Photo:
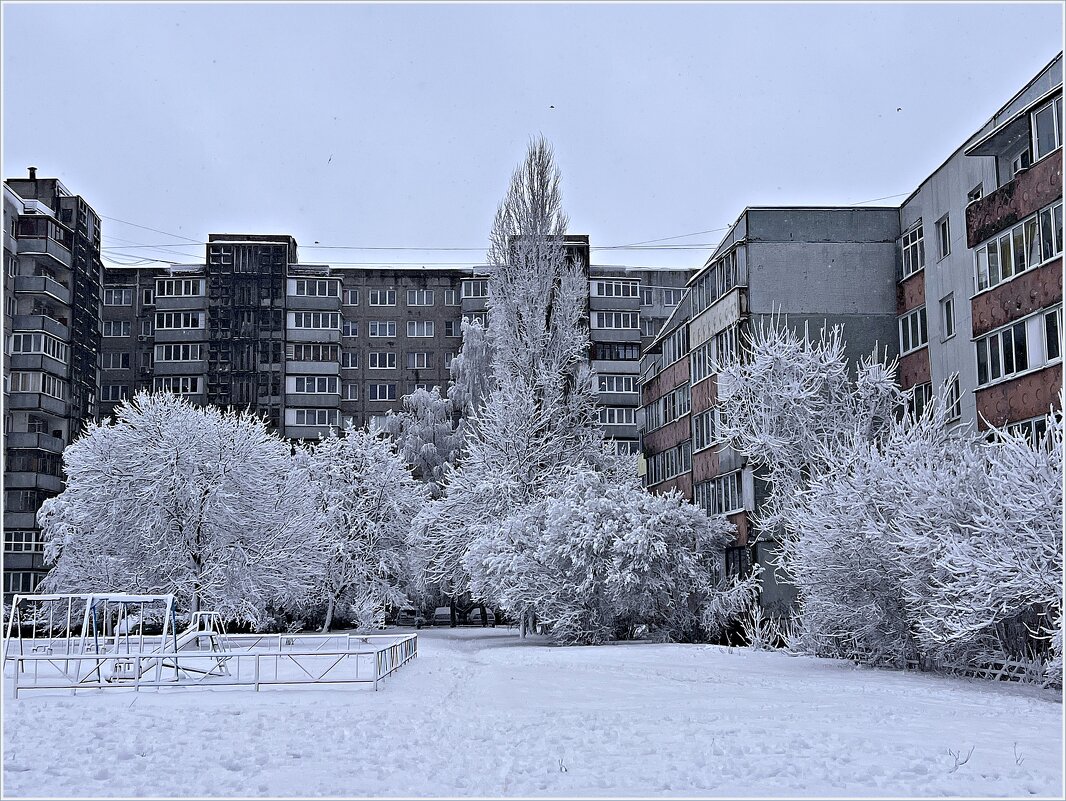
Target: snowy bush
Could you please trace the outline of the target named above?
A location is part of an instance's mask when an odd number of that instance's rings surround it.
[[[46,542],[46,559],[56,563],[40,589],[59,592],[174,593],[185,610],[211,609],[254,624],[271,604],[290,603],[307,596],[306,544],[313,521],[305,475],[294,467],[290,445],[268,431],[264,422],[250,413],[224,412],[214,407],[198,408],[169,393],[141,393],[117,407],[115,424],[89,424],[84,434],[63,452],[67,483],[64,492],[43,504],[38,516]]]
[[[733,538],[733,527],[722,517],[710,518],[676,494],[652,495],[639,486],[638,480],[587,469],[571,469],[558,478],[557,488],[548,497],[520,509],[473,544],[464,558],[474,595],[494,594],[502,608],[516,614],[531,609],[555,642],[566,644],[594,644],[633,636],[638,627],[645,627],[658,639],[692,641],[705,638],[702,614],[714,601],[721,585],[721,550]]]
[[[398,605],[406,601],[407,585],[414,571],[409,535],[413,519],[425,501],[429,490],[412,476],[411,471],[396,452],[392,441],[374,432],[354,429],[350,424],[343,432],[334,431],[309,447],[308,466],[312,498],[316,514],[316,532],[312,543],[314,585],[327,607],[322,631],[329,631],[335,611],[359,628],[376,626],[387,605]]]
[[[453,403],[441,394],[438,386],[430,390],[418,389],[402,398],[403,408],[399,414],[389,412],[386,416],[383,429],[397,440],[399,454],[413,470],[416,476],[429,486],[433,495],[439,494],[447,465],[454,465],[462,448],[463,432],[455,428]]]

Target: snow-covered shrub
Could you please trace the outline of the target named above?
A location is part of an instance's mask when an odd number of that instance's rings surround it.
[[[268,431],[264,422],[250,413],[224,412],[215,407],[198,408],[170,393],[141,393],[117,407],[115,424],[89,424],[82,436],[65,450],[63,457],[67,482],[65,491],[43,504],[38,516],[46,542],[46,559],[56,562],[41,591],[84,592],[175,593],[183,609],[214,609],[230,617],[256,623],[270,605],[295,602],[308,594],[306,557],[312,519],[306,476],[296,469],[289,444]]]
[[[717,594],[721,580],[721,551],[732,536],[733,528],[723,517],[710,518],[676,494],[654,496],[641,488],[635,478],[609,477],[592,469],[571,469],[559,478],[553,494],[522,508],[475,542],[463,560],[473,580],[470,587],[474,595],[494,593],[501,607],[515,614],[531,609],[555,642],[566,644],[594,644],[632,636],[643,625],[658,639],[694,641],[705,637],[701,615]]]
[[[414,478],[390,439],[369,431],[356,429],[350,425],[342,432],[334,431],[309,447],[307,462],[316,517],[316,534],[312,545],[315,587],[327,606],[322,630],[329,631],[337,606],[344,618],[360,628],[376,625],[387,604],[400,605],[407,597],[406,586],[414,572],[409,536],[412,521],[427,498],[428,489]]]

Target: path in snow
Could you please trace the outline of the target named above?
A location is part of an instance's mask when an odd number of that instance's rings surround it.
[[[444,629],[419,631],[420,655],[376,692],[366,688],[171,691],[4,698],[4,796],[467,796],[471,795],[618,796],[622,795],[809,796],[1062,796],[1062,707],[1056,694],[1028,687],[865,669],[834,661],[707,646],[632,643],[594,648],[550,648],[539,638],[521,641],[513,629]],[[948,749],[965,754],[974,747],[968,763],[956,769]]]

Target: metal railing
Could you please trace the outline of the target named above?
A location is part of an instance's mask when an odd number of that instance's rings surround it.
[[[15,667],[11,679],[14,699],[31,690],[68,690],[73,694],[85,689],[140,689],[166,687],[253,687],[258,692],[262,687],[338,684],[373,684],[375,691],[384,679],[417,656],[417,635],[341,635],[243,634],[225,636],[225,651],[143,651],[129,652],[71,653],[38,643],[33,654],[9,654],[6,663]]]

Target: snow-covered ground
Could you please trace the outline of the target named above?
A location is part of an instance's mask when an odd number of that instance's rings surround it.
[[[425,630],[419,633],[419,656],[374,693],[370,688],[180,691],[4,698],[4,796],[96,796],[623,796],[627,795],[772,796],[1062,796],[1062,707],[1057,694],[1028,687],[875,670],[832,661],[709,646],[641,644],[564,648],[547,646],[541,638],[521,641],[513,629]]]

